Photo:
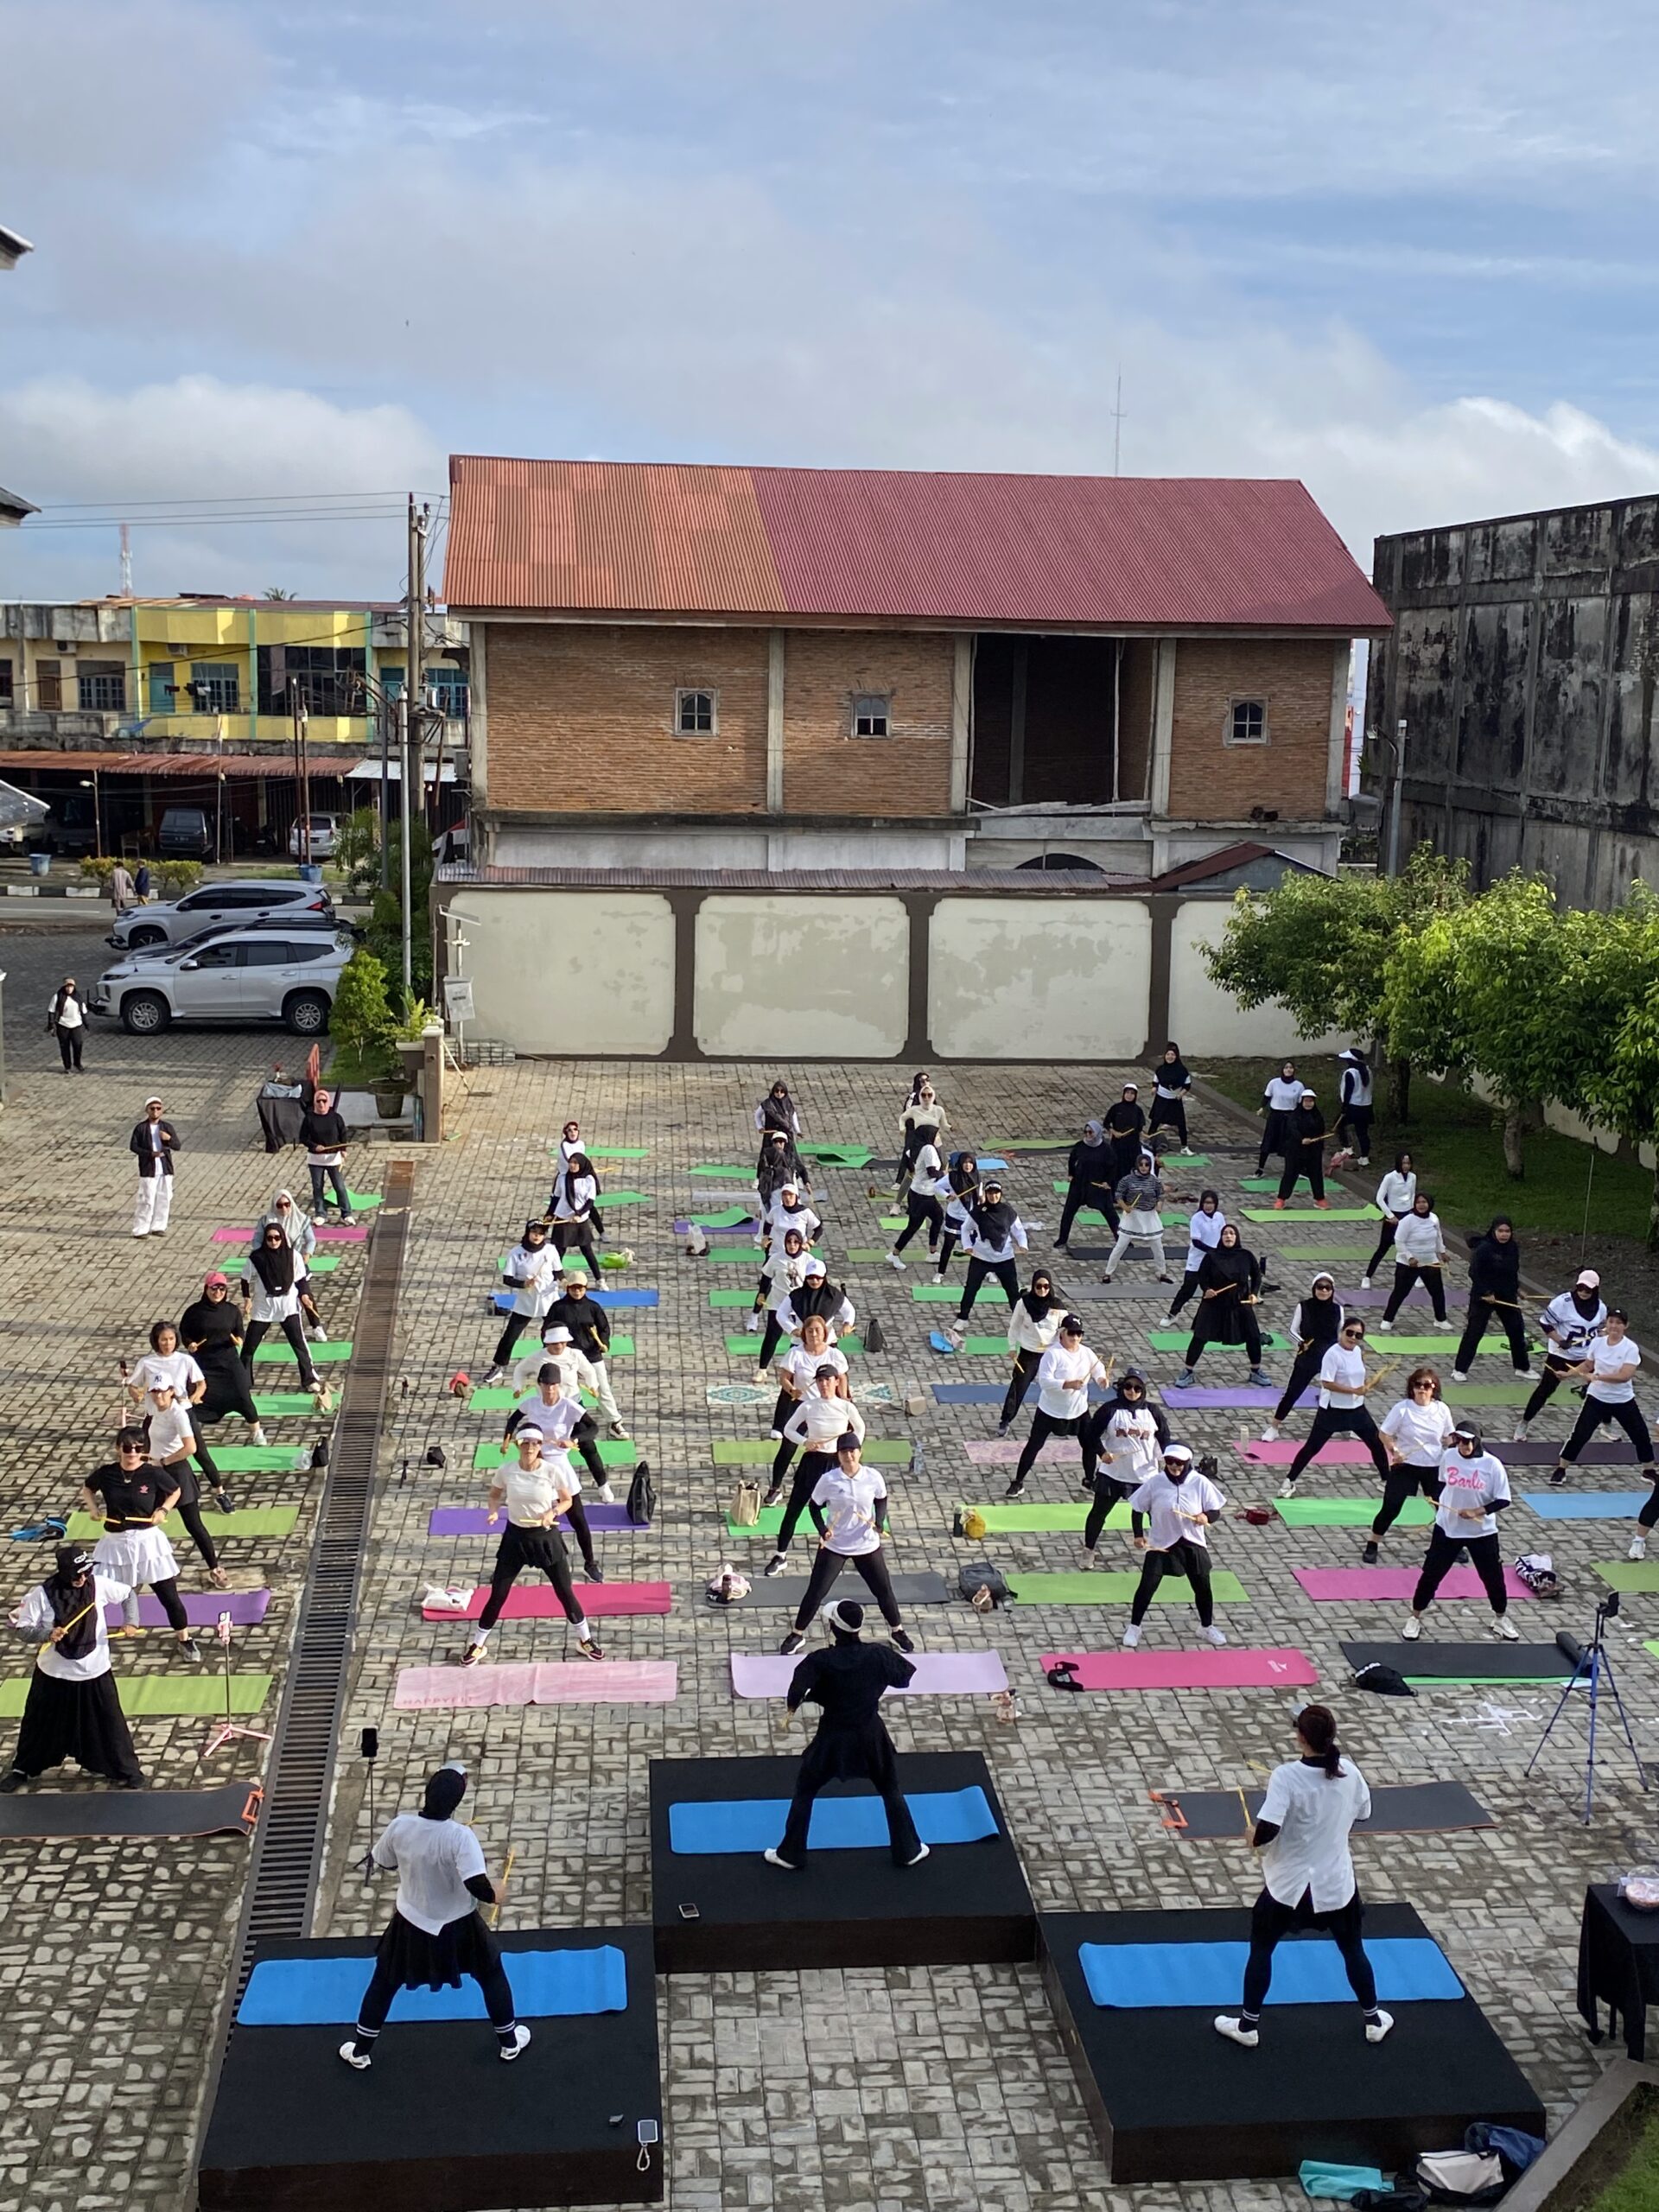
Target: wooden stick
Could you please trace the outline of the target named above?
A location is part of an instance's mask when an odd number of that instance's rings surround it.
[[[1242,1787],[1236,1789],[1241,1806],[1244,1825],[1244,1836],[1247,1843],[1253,1842],[1253,1823],[1245,1793]]]
[[[493,1929],[499,1925],[500,1912],[516,1859],[516,1847],[510,1847],[504,1869],[501,1885],[492,1909],[488,1925]]]

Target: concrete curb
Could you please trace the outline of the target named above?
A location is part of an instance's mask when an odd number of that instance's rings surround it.
[[[9,898],[70,899],[93,901],[100,900],[105,895],[97,886],[42,885],[31,882],[24,884],[7,884],[0,887],[0,892]]]
[[[1551,2196],[1568,2178],[1608,2125],[1613,2120],[1630,2096],[1643,2086],[1659,2086],[1659,2069],[1623,2058],[1613,2061],[1599,2080],[1576,2107],[1540,2158],[1516,2182],[1503,2201],[1505,2212],[1543,2212]]]

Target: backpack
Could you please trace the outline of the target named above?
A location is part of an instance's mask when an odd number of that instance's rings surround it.
[[[956,1518],[957,1532],[972,1541],[982,1541],[987,1533],[988,1524],[982,1510],[975,1504],[959,1508]]]
[[[729,1510],[729,1519],[734,1526],[747,1528],[756,1526],[760,1517],[760,1487],[757,1480],[740,1479],[735,1484]]]
[[[988,1560],[964,1565],[958,1570],[958,1592],[979,1611],[989,1611],[1005,1603],[1010,1595],[1007,1584],[1000,1569]]]
[[[626,1510],[630,1522],[639,1524],[647,1524],[654,1519],[656,1492],[648,1461],[641,1458],[636,1465],[627,1494]]]
[[[705,1589],[705,1599],[712,1605],[732,1605],[748,1594],[752,1586],[749,1578],[728,1562],[723,1562],[716,1574],[709,1580]]]
[[[1416,1694],[1406,1678],[1395,1669],[1381,1662],[1370,1662],[1357,1670],[1353,1678],[1353,1687],[1391,1697],[1414,1697]]]

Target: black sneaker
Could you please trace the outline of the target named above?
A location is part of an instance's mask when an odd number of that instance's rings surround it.
[[[895,1628],[890,1630],[890,1639],[893,1645],[903,1653],[911,1654],[914,1652],[915,1646],[912,1639],[907,1631],[901,1628]]]
[[[1363,1565],[1372,1566],[1377,1564],[1379,1556],[1378,1543],[1374,1540],[1367,1542],[1363,1548],[1362,1557]]]
[[[1548,1478],[1549,1487],[1564,1487],[1567,1480],[1567,1471],[1565,1465],[1557,1465],[1550,1472]]]
[[[785,1638],[779,1648],[781,1656],[790,1656],[798,1655],[805,1649],[806,1638],[803,1632],[792,1630]]]
[[[1005,1500],[1014,1500],[1023,1497],[1025,1490],[1024,1479],[1015,1479],[1005,1491]]]
[[[223,1515],[229,1515],[235,1510],[233,1499],[228,1491],[221,1487],[213,1493],[213,1501],[216,1510]]]
[[[598,1566],[590,1564],[584,1567],[585,1578],[589,1584],[595,1585],[603,1584],[606,1579],[602,1571]]]
[[[0,1794],[10,1794],[21,1789],[30,1777],[19,1768],[14,1766],[0,1776]]]

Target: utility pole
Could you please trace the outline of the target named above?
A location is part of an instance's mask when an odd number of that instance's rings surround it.
[[[415,796],[418,785],[422,792],[421,814],[424,817],[423,781],[420,763],[423,744],[423,646],[426,537],[430,510],[418,505],[411,493],[408,511],[408,561],[406,614],[408,662],[401,707],[403,836],[401,861],[403,982],[406,1002],[412,998],[412,842],[415,817]]]
[[[1386,873],[1389,879],[1398,876],[1403,794],[1403,776],[1408,728],[1408,721],[1402,718],[1397,721],[1393,767]]]
[[[1113,474],[1116,478],[1120,473],[1121,450],[1121,427],[1123,413],[1122,404],[1122,378],[1121,367],[1116,375],[1115,403],[1112,413],[1114,426]]]
[[[308,788],[308,714],[299,677],[291,674],[288,679],[292,723],[299,827],[298,857],[302,868],[311,862],[309,792]]]
[[[132,597],[132,572],[130,528],[126,523],[121,523],[119,529],[120,567],[120,594],[124,600]]]

